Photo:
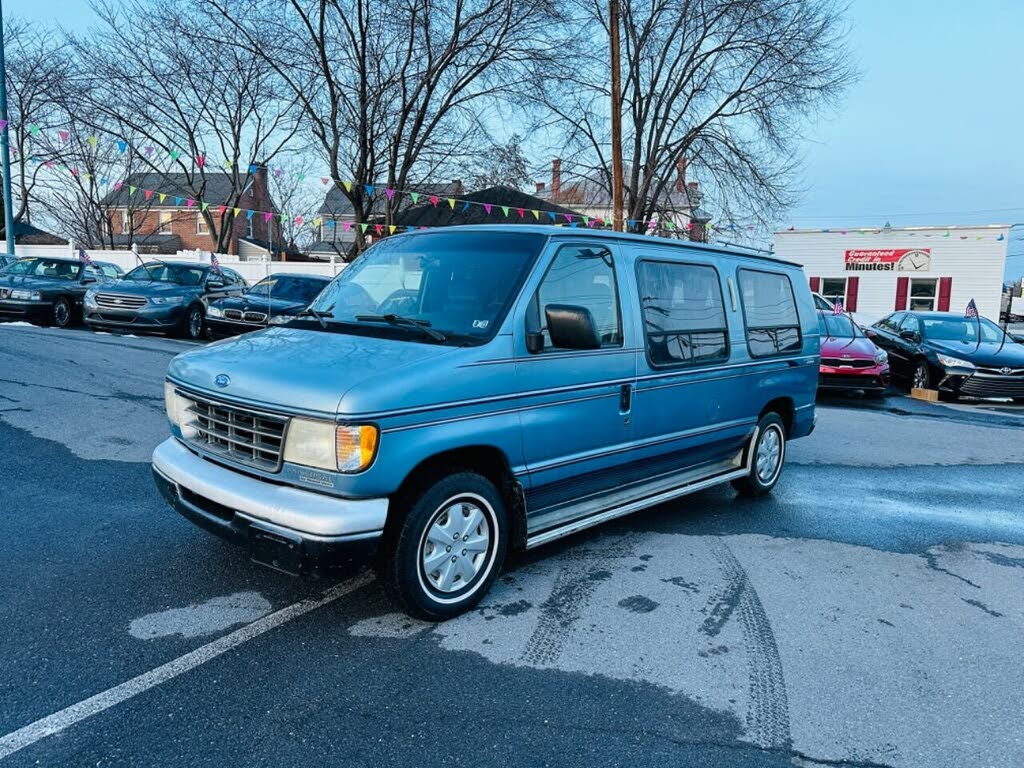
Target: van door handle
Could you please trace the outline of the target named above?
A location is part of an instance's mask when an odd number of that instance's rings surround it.
[[[632,389],[632,384],[626,384],[621,386],[620,391],[620,414],[625,414],[629,413],[631,409]]]

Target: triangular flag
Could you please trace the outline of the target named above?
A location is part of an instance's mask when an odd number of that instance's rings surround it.
[[[124,141],[117,141],[118,152],[123,154],[127,148],[127,143]]]
[[[439,200],[440,199],[436,196],[431,195],[430,200],[431,203],[435,208],[438,204]]]
[[[69,137],[69,131],[61,129],[57,131],[61,141],[66,141]]]
[[[451,198],[448,198],[447,201],[451,209],[454,210],[455,203],[455,199]]]
[[[351,230],[351,222],[347,221],[343,221],[343,230],[347,232]]]
[[[507,217],[510,210],[508,206],[501,206],[504,215]]]
[[[585,225],[590,225],[590,220],[587,216],[583,216],[582,218]]]
[[[571,223],[572,221],[572,215],[570,214],[564,214],[566,221]]]
[[[169,156],[172,161],[176,161],[180,156],[180,150],[173,149],[169,151]]]
[[[389,225],[389,234],[394,234],[397,228],[396,225],[391,224],[393,225]]]
[[[350,181],[345,181],[344,180],[343,185],[345,188],[346,192],[351,192],[352,184]]]
[[[241,211],[241,209],[237,207],[233,208],[233,215],[234,217],[238,217]]]
[[[194,199],[189,198],[186,202],[186,207],[189,208],[193,207],[195,203]]]
[[[525,212],[524,208],[519,207],[521,208],[517,208],[517,211],[521,219],[524,218]]]
[[[150,200],[152,198],[153,194],[153,190],[144,190],[144,195],[146,200]]]
[[[219,216],[223,216],[226,211],[226,206],[222,204],[217,207],[217,213]]]
[[[159,196],[159,202],[162,203],[164,202],[166,198],[166,194],[164,193],[159,193],[158,198]]]
[[[279,217],[281,225],[282,224],[284,224],[287,219],[288,215],[289,214],[281,213]]]
[[[322,185],[327,186],[330,182],[331,181],[329,177],[321,177]]]
[[[201,205],[201,211],[205,213],[208,209],[209,205],[207,202],[202,202]]]
[[[183,199],[182,197],[176,195],[175,200],[175,204],[176,206],[180,206]]]
[[[375,226],[375,230],[378,235],[381,235],[383,232],[383,225],[379,224],[377,224],[373,226]]]
[[[305,180],[306,174],[301,172],[297,174],[297,180],[301,182]]]
[[[9,122],[10,121],[4,120],[0,120],[0,130],[2,130],[8,126]]]
[[[470,204],[467,200],[463,205],[462,210],[463,213],[468,212],[470,208]]]
[[[365,184],[364,189],[367,194],[372,197],[375,191],[375,187],[369,184]]]
[[[303,222],[303,217],[300,215],[295,217],[295,224],[300,227],[302,226]]]
[[[135,191],[136,191],[137,187],[129,185],[129,195],[134,195]]]
[[[266,212],[262,215],[264,216],[264,220],[265,222],[269,222],[272,217],[273,214],[270,212]]]
[[[123,186],[123,182],[121,181],[116,181],[114,185],[114,189],[116,190],[120,190]],[[52,165],[52,160],[51,163]]]
[[[539,211],[535,209],[531,211],[535,219],[535,220],[539,220],[540,211],[539,213]]]
[[[249,209],[247,210],[246,211],[246,216],[247,220],[251,220],[255,212],[254,210]]]
[[[325,223],[327,228],[330,229],[334,229],[335,227],[335,223],[333,219],[328,219]]]
[[[196,164],[199,168],[203,168],[206,162],[206,158],[204,154],[200,154],[195,157]]]
[[[248,166],[248,170],[249,174],[254,175],[256,174],[258,170],[258,166],[255,164],[251,164]]]
[[[30,135],[35,136],[40,132],[39,125],[31,124],[28,126]]]
[[[154,150],[152,146],[147,146],[143,149],[147,157],[151,156]]]
[[[418,192],[411,192],[410,194],[413,204],[417,203],[420,196]]]
[[[93,148],[97,147],[98,141],[98,137],[94,135],[89,135],[87,138],[87,143]]]
[[[367,225],[369,224],[364,222],[359,224],[360,229],[362,233],[365,233],[369,225]]]
[[[100,184],[105,186],[109,183],[109,179],[106,177],[102,177],[100,180]]]
[[[317,217],[312,220],[312,225],[314,228],[318,228],[320,226],[321,222],[321,218]]]
[[[483,206],[485,210],[485,212],[489,215],[491,211],[492,207],[492,204],[488,203],[484,203]]]
[[[386,196],[389,201],[393,198],[395,191],[393,188],[386,188]]]
[[[555,212],[549,210],[548,215],[548,216],[552,222],[556,221],[556,216]]]
[[[229,170],[233,168],[233,161],[231,160],[225,160],[224,163],[224,167]]]
[[[279,167],[273,170],[273,173],[275,178],[279,178],[281,177],[283,173],[283,169]]]

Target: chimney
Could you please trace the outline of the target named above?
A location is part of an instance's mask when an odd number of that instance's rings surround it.
[[[557,201],[560,191],[560,174],[561,162],[560,158],[555,158],[552,162],[551,196],[552,203],[553,202]]]
[[[535,191],[536,193],[540,193],[544,191],[545,187],[545,183],[543,182],[536,182],[535,187],[536,187]]]
[[[687,162],[685,156],[679,159],[677,163],[678,175],[676,186],[678,192],[683,192],[686,190],[686,174]]]
[[[461,179],[453,179],[452,184],[454,188],[453,196],[461,196],[463,192],[463,185]]]

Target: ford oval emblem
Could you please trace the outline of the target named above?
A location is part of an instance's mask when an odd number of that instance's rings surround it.
[[[227,387],[230,383],[230,377],[225,374],[220,374],[215,377],[215,383],[218,387],[223,388]]]

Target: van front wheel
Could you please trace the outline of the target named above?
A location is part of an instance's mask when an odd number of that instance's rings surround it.
[[[750,469],[747,475],[731,482],[733,486],[742,496],[757,497],[768,494],[777,482],[782,470],[786,451],[786,434],[785,425],[781,417],[776,412],[770,412],[760,418],[755,439],[749,449],[748,462]]]
[[[387,544],[379,569],[385,587],[409,615],[432,621],[441,621],[461,614],[475,606],[488,590],[500,571],[507,551],[509,525],[505,505],[499,492],[489,480],[474,472],[460,471],[443,478],[398,505],[407,509],[400,528]]]

